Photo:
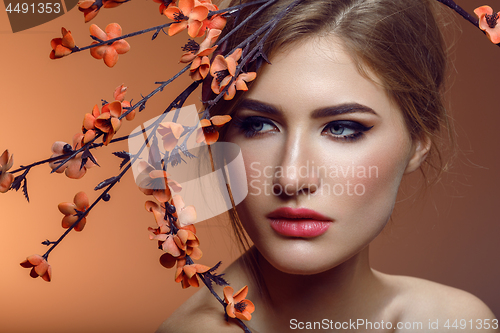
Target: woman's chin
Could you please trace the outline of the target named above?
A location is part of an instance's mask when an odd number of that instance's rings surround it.
[[[260,252],[270,266],[279,271],[286,274],[299,275],[312,275],[322,273],[336,267],[341,264],[344,260],[330,256],[329,260],[325,260],[325,256],[319,253],[308,253],[308,251],[297,253],[289,249],[281,251],[277,249],[274,251],[268,251]]]

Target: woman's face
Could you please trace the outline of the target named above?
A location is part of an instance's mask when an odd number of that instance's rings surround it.
[[[361,76],[352,60],[343,50],[339,38],[323,37],[308,40],[290,47],[288,52],[279,53],[271,60],[272,65],[265,67],[233,116],[224,140],[236,143],[241,148],[245,164],[249,194],[236,208],[247,232],[262,255],[275,267],[284,272],[296,274],[312,274],[325,271],[342,263],[365,248],[383,229],[391,214],[400,182],[404,173],[409,171],[415,149],[405,125],[401,112],[390,100],[381,86]]]

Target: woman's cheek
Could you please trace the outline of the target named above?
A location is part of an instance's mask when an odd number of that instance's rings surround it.
[[[328,173],[321,177],[322,187],[321,196],[323,196],[323,203],[337,208],[331,212],[340,220],[358,220],[377,221],[384,225],[391,213],[397,194],[401,178],[405,168],[406,155],[400,147],[385,145],[386,149],[380,149],[376,147],[361,150],[358,154],[344,154],[345,158],[341,160],[341,155],[336,154],[336,161],[323,159],[322,163],[329,164]]]
[[[364,195],[358,198],[358,206],[356,207],[360,218],[375,224],[374,227],[378,230],[377,234],[384,228],[392,213],[396,199],[399,187],[404,170],[404,161],[402,161],[389,151],[385,153],[380,153],[366,160],[365,167],[372,168],[377,171],[372,173],[373,176],[357,180],[362,184],[365,191]]]

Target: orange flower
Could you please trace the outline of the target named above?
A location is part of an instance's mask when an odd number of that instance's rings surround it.
[[[179,195],[174,195],[172,199],[174,207],[176,208],[176,212],[173,215],[178,218],[179,228],[183,228],[185,226],[189,226],[196,222],[196,212],[194,206],[190,205],[191,206],[186,206],[181,196]],[[197,231],[193,230],[194,234]]]
[[[121,126],[121,121],[119,118],[122,113],[122,104],[119,100],[103,105],[101,112],[100,113],[97,104],[93,107],[92,113],[85,114],[82,129],[84,135],[82,145],[94,139],[96,134],[96,129],[104,133],[103,141],[104,145],[109,144],[115,134]]]
[[[210,19],[205,19],[199,33],[197,37],[201,37],[205,32],[208,29],[216,29],[223,30],[226,24],[227,20],[227,19],[221,16],[222,14],[215,14],[217,15],[213,15]],[[200,3],[209,9],[209,13],[211,11],[217,11],[219,10],[217,6],[211,3],[211,0],[198,0]]]
[[[217,116],[211,116],[210,120],[206,119],[201,119],[200,122],[201,128],[198,129],[196,142],[199,143],[205,141],[207,145],[213,144],[218,140],[219,134],[217,128],[221,127],[226,123],[231,120],[231,116],[227,115]]]
[[[234,290],[231,286],[226,286],[223,290],[224,295],[224,299],[227,304],[226,307],[226,312],[229,317],[233,318],[237,318],[243,320],[251,320],[251,313],[253,313],[255,309],[254,305],[251,301],[244,299],[247,295],[248,291],[248,287],[246,286],[233,295]]]
[[[114,102],[104,105],[99,116],[95,118],[94,126],[105,134],[103,141],[104,145],[108,145],[112,138],[121,126],[121,121],[119,118],[122,113],[122,104],[118,101],[114,101]]]
[[[79,10],[84,13],[85,24],[91,20],[97,15],[99,11],[102,6],[102,2],[98,5],[97,1],[91,0],[80,0],[77,5]]]
[[[126,53],[130,50],[130,45],[125,40],[121,39],[116,41],[115,41],[110,45],[101,45],[90,49],[91,54],[94,58],[99,59],[104,59],[105,64],[109,67],[113,67],[116,63],[118,59],[118,55]],[[112,23],[106,26],[105,32],[100,29],[97,25],[93,24],[90,27],[90,34],[104,41],[110,40],[118,37],[122,35],[122,30],[119,24],[115,23]],[[96,41],[91,44],[93,45],[99,43]]]
[[[130,0],[96,0],[98,1],[92,0],[80,0],[77,5],[79,10],[84,13],[85,23],[93,19],[98,13],[101,7],[108,8],[112,8],[117,6]]]
[[[6,193],[10,188],[14,180],[14,176],[10,173],[6,172],[13,166],[13,155],[10,155],[8,150],[7,148],[0,156],[0,193]]]
[[[188,51],[181,58],[180,62],[187,63],[192,61],[190,69],[190,75],[193,80],[197,81],[203,79],[208,75],[210,66],[210,62],[208,55],[212,54],[217,47],[217,45],[213,46],[222,31],[218,29],[211,29],[204,40],[201,44],[196,43],[194,40],[190,40],[183,48],[184,51]]]
[[[195,0],[179,0],[178,7],[174,6],[170,6],[164,10],[164,15],[176,22],[171,24],[167,33],[172,36],[182,31],[187,28],[189,36],[193,37],[197,37],[203,24],[202,22],[206,19],[209,11],[207,7]]]
[[[124,109],[131,106],[129,101],[125,101],[124,99],[127,89],[123,84],[116,88],[113,94],[115,102],[110,103],[103,105],[102,110],[100,112],[97,104],[94,106],[92,112],[85,114],[82,127],[82,131],[84,135],[82,143],[83,145],[95,138],[96,134],[96,128],[108,134],[103,138],[103,142],[106,146],[110,142],[112,138],[121,125],[121,120],[119,118],[124,111]],[[128,120],[133,120],[135,116],[135,109],[124,118]]]
[[[85,174],[88,168],[95,166],[95,165],[89,158],[83,167],[81,166],[83,153],[80,153],[56,170],[55,172],[60,173],[65,171],[66,177],[74,179],[78,179],[82,178]],[[63,141],[58,141],[53,144],[52,149],[53,154],[51,155],[51,159],[52,158],[63,155],[67,153],[71,152],[72,146]],[[81,144],[83,140],[84,135],[81,133],[76,133],[73,139],[73,149],[76,150],[81,148]],[[54,169],[60,165],[58,162],[63,161],[61,160],[49,162],[49,166]]]
[[[217,11],[218,9],[218,7],[216,5],[212,4],[212,0],[196,0],[199,4],[205,6],[210,11]]]
[[[210,69],[210,72],[213,77],[211,88],[214,93],[219,94],[222,89],[221,84],[227,77],[231,78],[235,75],[236,71],[237,63],[240,58],[242,53],[242,49],[238,48],[232,53],[229,56],[225,57],[221,55],[216,56]]]
[[[211,268],[204,265],[198,264],[194,264],[186,265],[186,259],[179,259],[177,262],[177,270],[175,276],[175,282],[181,282],[182,288],[187,288],[191,286],[195,287],[199,287],[199,283],[197,273],[203,273],[209,270]]]
[[[177,123],[171,122],[160,123],[157,131],[162,137],[163,145],[165,150],[170,152],[176,146],[181,135],[184,129],[182,125]]]
[[[146,210],[153,213],[158,226],[158,228],[154,228],[148,227],[148,231],[152,232],[155,235],[150,235],[150,240],[158,240],[159,247],[161,247],[165,252],[169,254],[173,257],[178,257],[184,255],[175,243],[171,229],[167,220],[165,220],[165,208],[152,201],[146,201]]]
[[[113,94],[114,99],[120,101],[121,103],[124,99],[125,95],[127,91],[127,87],[126,87],[122,84],[116,88]]]
[[[220,94],[229,83],[230,85],[224,95],[224,100],[231,100],[235,95],[237,90],[247,91],[248,89],[246,82],[250,82],[256,78],[256,72],[243,73],[239,74],[237,78],[233,80],[236,70],[237,62],[240,58],[242,53],[242,49],[237,49],[225,59],[221,54],[216,56],[210,69],[210,74],[214,77],[211,86],[213,93]]]
[[[196,57],[192,63],[190,69],[190,77],[195,81],[202,80],[208,75],[210,66],[210,59],[206,56],[202,56],[204,57]]]
[[[256,78],[256,72],[249,72],[247,73],[243,73],[239,74],[237,78],[231,82],[233,77],[228,75],[220,82],[220,86],[213,92],[220,93],[229,83],[230,85],[224,95],[224,100],[231,100],[235,95],[237,90],[247,91],[248,89],[246,82],[250,82]],[[218,89],[219,92],[215,92]]]
[[[217,14],[215,15],[214,15],[209,19],[204,20],[202,26],[198,35],[198,37],[202,35],[205,31],[215,29],[223,30],[226,24],[227,19],[221,16],[223,14]]]
[[[178,219],[174,223],[175,229],[177,229],[176,235],[173,233],[170,225],[165,216],[165,208],[152,201],[146,201],[146,210],[153,213],[158,227],[154,228],[149,227],[148,230],[154,234],[149,236],[151,240],[158,240],[160,247],[172,257],[164,258],[167,261],[171,262],[175,257],[176,259],[183,258],[186,254],[197,260],[201,258],[202,254],[201,250],[198,250],[199,242],[194,225],[190,224],[190,225],[183,226],[181,219],[186,219],[186,215],[189,215],[193,222],[196,220],[196,213],[193,206],[186,207],[183,213],[184,217],[176,216],[177,212],[173,214]],[[177,194],[174,198],[182,212],[183,204],[182,199],[180,199],[182,205],[178,202],[180,197]]]
[[[74,198],[72,203],[65,202],[58,205],[58,209],[66,216],[62,220],[62,227],[66,229],[70,228],[74,223],[78,220],[77,211],[84,212],[88,209],[90,205],[89,200],[86,194],[82,191],[77,193]],[[82,231],[85,226],[86,222],[86,217],[83,217],[74,228],[75,231]]]
[[[160,264],[166,268],[171,268],[175,265],[178,260],[185,258],[186,253],[181,254],[181,255],[176,257],[169,253],[164,253],[160,258]],[[196,248],[192,248],[192,254],[188,255],[194,260],[199,260],[202,256],[202,252],[197,246]]]
[[[474,12],[479,18],[479,28],[484,31],[490,40],[495,44],[500,43],[500,12],[494,14],[491,6],[482,6],[475,9]]]
[[[190,40],[183,48],[184,51],[188,51],[182,56],[180,62],[184,63],[188,63],[197,57],[207,56],[213,53],[217,46],[213,46],[221,33],[221,30],[217,29],[210,30],[205,38],[201,44],[196,43],[194,40]]]
[[[52,59],[56,59],[61,58],[68,55],[72,53],[76,45],[74,39],[71,34],[71,32],[62,27],[61,31],[63,38],[55,38],[51,40],[51,44],[52,50],[49,56]]]
[[[167,8],[172,5],[174,5],[173,2],[175,1],[171,0],[152,0],[155,2],[160,3],[159,10],[161,15],[163,15],[166,8]]]
[[[96,135],[96,131],[95,124],[96,118],[100,116],[100,112],[97,103],[93,108],[92,113],[86,113],[84,117],[82,128],[82,133],[83,131],[84,136],[82,144],[87,144],[85,143],[89,142],[94,139]]]
[[[113,96],[115,100],[121,102],[122,108],[125,113],[125,108],[130,108],[131,106],[130,102],[124,100],[124,97],[126,93],[128,88],[126,87],[122,84],[116,88],[114,93]],[[125,118],[130,121],[134,119],[135,118],[136,110],[132,110]]]
[[[41,276],[44,281],[51,282],[51,267],[45,258],[39,255],[31,255],[24,261],[19,264],[25,268],[32,268],[30,272],[30,276],[34,278]]]
[[[147,195],[152,195],[160,202],[168,202],[171,198],[171,193],[170,186],[176,192],[182,190],[182,186],[174,180],[167,177],[171,175],[163,170],[159,170],[144,161],[140,161],[138,165],[138,170],[139,174],[136,180],[136,183],[142,192]]]
[[[189,233],[181,234],[179,241],[176,241],[181,249],[185,251],[185,246],[194,247],[198,247],[199,243],[198,238],[191,235],[196,233],[195,227],[193,224],[196,220],[196,212],[194,206],[188,206],[186,207],[180,195],[175,195],[172,199],[176,211],[172,215],[177,218],[176,222],[174,224],[177,229],[182,230],[189,231]],[[153,232],[156,236],[161,233],[164,234],[170,233],[171,230],[168,223],[165,219],[165,207],[152,201],[146,201],[146,210],[153,213],[158,226],[157,229],[150,228],[148,230]],[[152,235],[152,239],[156,239]]]
[[[227,99],[231,99],[235,96],[236,90],[247,91],[248,91],[248,86],[247,88],[246,82],[250,82],[256,78],[256,72],[249,72],[247,73],[243,73],[239,74],[237,78],[236,78],[228,89],[228,91],[223,98]]]
[[[154,229],[149,227],[148,230],[152,232],[156,235],[161,234],[166,234],[170,233],[170,227],[168,222],[165,218],[165,208],[152,201],[147,201],[145,205],[146,210],[153,213],[155,220],[157,224],[158,228]],[[152,236],[150,235],[150,239],[153,239]]]

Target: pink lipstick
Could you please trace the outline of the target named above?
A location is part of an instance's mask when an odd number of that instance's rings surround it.
[[[313,210],[305,208],[297,208],[283,207],[273,211],[266,216],[270,221],[271,228],[279,234],[290,237],[295,237],[310,238],[319,236],[327,231],[333,221],[329,218]]]

